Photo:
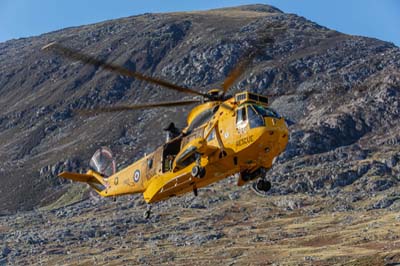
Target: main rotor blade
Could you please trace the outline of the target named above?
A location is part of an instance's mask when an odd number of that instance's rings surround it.
[[[170,89],[177,91],[182,92],[198,95],[205,97],[208,96],[204,94],[191,89],[179,86],[158,78],[150,77],[134,71],[129,70],[123,67],[109,63],[103,60],[98,59],[82,53],[73,49],[63,46],[55,42],[49,44],[42,47],[42,50],[51,50],[65,57],[98,67],[102,67],[104,69],[129,77],[131,77],[161,86]]]
[[[201,100],[187,100],[183,101],[165,102],[152,103],[133,105],[126,105],[107,107],[100,107],[92,109],[81,109],[75,110],[76,113],[84,115],[94,115],[100,113],[118,112],[123,111],[127,111],[141,109],[145,109],[161,107],[172,107],[188,105],[201,102],[199,101]]]
[[[254,45],[243,55],[234,68],[233,68],[225,79],[221,87],[222,87],[223,93],[225,94],[233,85],[247,69],[255,57],[261,53],[262,49],[262,45],[258,44]],[[263,39],[263,43],[272,43],[274,40],[268,37]]]
[[[239,61],[236,65],[231,71],[225,79],[221,87],[222,87],[223,93],[225,94],[237,80],[244,72],[250,64],[256,53],[253,53],[249,52],[251,53],[246,53]]]

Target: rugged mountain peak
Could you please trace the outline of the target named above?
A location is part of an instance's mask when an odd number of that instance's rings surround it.
[[[235,11],[237,10],[248,11],[258,12],[271,13],[283,13],[282,11],[275,7],[269,5],[263,4],[252,4],[250,5],[243,5],[235,7],[224,8],[216,9],[211,9],[214,10]]]

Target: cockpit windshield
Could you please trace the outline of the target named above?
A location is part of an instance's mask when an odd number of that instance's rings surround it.
[[[242,107],[238,108],[237,112],[237,116],[236,125],[239,130],[244,129],[249,125],[251,129],[252,128],[260,127],[265,126],[264,120],[262,115],[259,114],[253,106],[249,104]]]
[[[271,108],[265,107],[258,105],[251,105],[254,107],[258,114],[259,114],[264,117],[271,117],[280,119],[281,117],[276,111]]]
[[[277,112],[270,108],[254,104],[248,104],[238,108],[237,112],[237,116],[236,125],[238,129],[243,129],[247,127],[249,125],[250,128],[255,128],[265,126],[264,116],[265,117],[270,117],[279,119],[281,118],[279,114]]]
[[[247,108],[248,115],[250,127],[251,128],[261,127],[265,125],[263,117],[257,113],[253,107],[254,106],[248,105]]]

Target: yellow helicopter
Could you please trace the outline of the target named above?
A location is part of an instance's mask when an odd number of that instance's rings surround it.
[[[145,81],[177,91],[201,96],[202,99],[144,104],[139,105],[106,107],[86,110],[85,114],[95,114],[103,112],[115,112],[148,108],[177,106],[200,103],[190,111],[187,117],[187,126],[182,130],[177,129],[172,122],[167,129],[167,142],[147,155],[123,169],[116,171],[116,165],[111,152],[108,148],[103,147],[96,151],[90,162],[90,170],[85,174],[66,172],[59,173],[60,177],[89,184],[98,194],[104,197],[116,196],[137,193],[142,193],[145,201],[149,203],[157,202],[192,191],[197,197],[198,189],[233,175],[238,175],[237,185],[241,186],[252,180],[259,179],[254,186],[257,190],[267,192],[271,187],[271,183],[265,179],[265,172],[271,168],[276,157],[285,150],[288,140],[288,128],[284,118],[268,106],[269,97],[245,91],[227,97],[226,93],[258,53],[256,48],[246,54],[233,69],[225,80],[220,89],[214,89],[204,93],[176,85],[160,79],[147,76],[84,54],[56,43],[50,43],[41,49],[52,51],[71,59],[100,67],[130,77]],[[147,219],[150,215],[151,211],[150,206],[145,213]]]

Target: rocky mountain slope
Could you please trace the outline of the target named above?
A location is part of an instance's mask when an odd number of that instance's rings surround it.
[[[294,233],[308,247],[318,247],[312,242],[319,232],[307,236],[315,216],[328,217],[332,211],[342,218],[329,220],[329,227],[337,230],[366,223],[375,217],[390,217],[382,222],[383,230],[374,243],[391,243],[390,252],[398,251],[399,243],[396,237],[396,219],[391,212],[400,210],[400,145],[399,101],[400,89],[400,49],[392,44],[371,38],[346,35],[323,27],[296,15],[287,14],[267,5],[252,5],[208,11],[142,15],[57,31],[36,37],[9,41],[0,45],[0,214],[7,215],[20,211],[46,207],[39,212],[19,213],[1,218],[0,237],[10,244],[2,249],[4,257],[14,256],[23,263],[29,263],[29,247],[46,246],[56,254],[42,254],[48,263],[57,256],[57,250],[67,243],[74,243],[81,248],[98,247],[98,252],[111,247],[100,244],[102,236],[85,237],[75,229],[92,217],[98,225],[93,234],[112,223],[106,230],[133,222],[120,232],[153,232],[157,243],[166,244],[165,249],[144,240],[152,236],[142,236],[144,245],[151,245],[157,254],[170,252],[167,243],[179,246],[183,243],[209,243],[210,239],[229,239],[241,230],[248,230],[253,237],[260,233],[262,241],[274,239],[287,248],[293,243],[282,235],[274,237],[273,232]],[[159,211],[172,213],[155,217],[152,225],[145,225],[141,219],[126,222],[134,209],[144,210],[140,197],[123,197],[115,204],[101,200],[93,201],[84,187],[59,180],[56,176],[62,170],[85,169],[91,156],[99,146],[110,146],[116,155],[119,167],[132,162],[164,142],[163,129],[171,120],[184,127],[187,108],[160,109],[100,115],[88,118],[75,115],[72,110],[97,105],[124,104],[190,98],[143,82],[121,76],[41,51],[41,47],[53,41],[139,72],[203,91],[219,85],[251,43],[260,34],[273,32],[276,24],[285,26],[287,30],[274,32],[275,43],[265,48],[231,92],[247,90],[259,93],[283,95],[272,99],[271,105],[290,121],[290,143],[268,175],[274,186],[266,199],[251,194],[248,187],[237,189],[231,181],[221,182],[200,193],[197,206],[190,195],[159,205]],[[176,217],[181,217],[180,227],[190,220],[190,229],[215,230],[212,236],[192,235],[182,240],[180,235],[164,235],[157,227],[165,223],[174,223]],[[46,232],[70,226],[70,230],[58,246]],[[202,219],[202,208],[210,209],[212,218],[229,229],[216,228]],[[328,262],[333,258],[349,259],[349,254],[338,252],[317,256],[318,260]],[[357,230],[346,235],[358,246],[364,235]],[[345,240],[337,236],[334,243],[325,243],[332,248],[347,248]],[[241,251],[239,246],[228,242],[237,256],[251,256],[259,254]],[[382,245],[370,252],[364,252],[369,247],[361,247],[358,257],[379,252]],[[46,243],[29,243],[35,230]],[[228,218],[248,224],[249,228],[227,223]],[[290,222],[306,223],[300,234]],[[268,222],[268,217],[280,225],[270,232],[266,229],[274,222]],[[14,247],[25,242],[19,254]],[[81,200],[80,204],[70,207],[64,206]],[[42,224],[43,219],[51,221],[48,227]],[[155,262],[145,258],[139,264]],[[183,232],[188,228],[174,228],[170,229]],[[388,252],[379,257],[388,261]],[[101,218],[93,218],[101,208]],[[110,212],[120,216],[108,219]]]
[[[20,213],[15,215],[0,217],[0,239],[6,244],[0,247],[0,265],[4,262],[8,265],[212,265],[218,263],[222,265],[308,265],[329,266],[334,265],[359,266],[363,265],[370,266],[397,265],[400,261],[400,222],[399,207],[368,211],[332,211],[331,205],[336,201],[328,197],[310,197],[299,193],[287,196],[255,197],[252,191],[234,187],[235,179],[223,180],[222,185],[229,187],[229,192],[221,193],[221,184],[205,188],[197,198],[191,195],[179,199],[175,198],[157,205],[151,220],[145,220],[142,214],[145,209],[138,196],[128,196],[124,198],[118,198],[116,202],[105,200],[93,201],[87,200],[69,207],[50,210],[44,209]],[[354,206],[361,207],[362,202],[358,201]]]
[[[72,110],[98,104],[133,103],[182,98],[176,93],[54,55],[42,52],[40,48],[52,40],[86,53],[146,74],[167,79],[179,84],[204,90],[219,85],[257,34],[273,31],[277,22],[287,27],[286,31],[277,33],[275,45],[266,47],[264,55],[260,55],[232,91],[248,90],[260,93],[291,94],[274,99],[271,105],[293,122],[289,146],[270,175],[275,185],[274,193],[307,192],[337,193],[349,185],[360,194],[385,190],[398,183],[399,161],[399,77],[400,52],[394,45],[374,39],[345,35],[322,27],[295,15],[285,14],[270,6],[257,5],[201,12],[149,14],[57,31],[37,37],[10,41],[0,44],[0,182],[1,212],[27,209],[47,204],[64,193],[62,182],[53,176],[63,169],[86,167],[92,153],[101,145],[112,146],[121,165],[131,162],[163,142],[164,136],[161,129],[171,121],[177,121],[180,126],[184,126],[186,108],[150,110],[101,115],[91,118],[75,116]]]

